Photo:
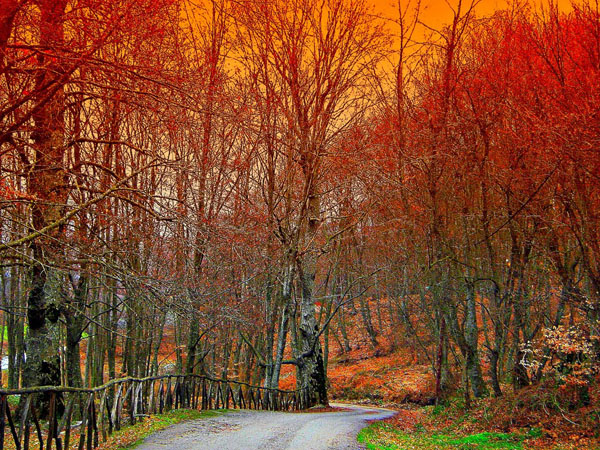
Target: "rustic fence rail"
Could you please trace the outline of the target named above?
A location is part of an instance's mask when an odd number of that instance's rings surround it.
[[[49,386],[0,391],[0,450],[5,448],[50,450],[54,447],[58,450],[69,450],[75,443],[78,450],[90,450],[98,447],[101,441],[106,441],[109,435],[123,426],[133,424],[152,414],[160,414],[174,409],[187,408],[200,410],[223,409],[251,409],[281,411],[301,410],[310,407],[310,397],[307,390],[285,390],[264,388],[237,381],[216,379],[198,375],[164,375],[144,378],[129,378],[116,379],[96,388],[78,388]],[[46,396],[48,407],[44,418],[36,408],[35,396]]]

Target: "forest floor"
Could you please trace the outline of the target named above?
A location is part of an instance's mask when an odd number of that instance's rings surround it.
[[[497,449],[518,450],[600,450],[600,442],[595,409],[590,407],[563,413],[548,405],[541,408],[542,396],[537,395],[538,401],[527,397],[533,394],[529,392],[519,398],[508,394],[502,399],[482,399],[470,409],[465,409],[461,399],[448,400],[443,405],[435,406],[403,405],[393,418],[371,424],[360,432],[358,441],[367,445],[368,450],[406,450],[410,449],[433,450],[493,450]],[[523,400],[529,404],[525,407]]]
[[[330,352],[328,371],[331,399],[389,407],[399,411],[397,415],[382,422],[374,422],[359,434],[359,441],[370,450],[397,450],[420,449],[458,450],[469,449],[492,450],[496,449],[519,450],[600,450],[600,377],[592,383],[589,392],[589,404],[583,406],[578,400],[578,388],[557,387],[550,381],[513,392],[509,379],[502,385],[503,397],[472,400],[471,408],[466,408],[460,380],[451,381],[455,388],[444,401],[434,407],[435,379],[431,364],[422,348],[433,345],[425,337],[408,333],[399,335],[385,313],[377,316],[376,329],[383,330],[377,337],[378,345],[373,346],[366,333],[359,315],[347,316],[350,321],[347,327],[352,348],[349,352],[342,352],[338,340],[330,338],[329,346]],[[294,373],[287,372],[284,381],[289,388],[295,385]],[[482,371],[488,373],[487,360],[482,357]],[[454,367],[452,372],[460,374],[460,368]]]
[[[368,421],[386,419],[394,415],[395,411],[378,408],[370,408],[357,406],[337,405],[344,407],[337,411],[321,412],[288,413],[264,411],[231,411],[226,414],[206,419],[189,421],[167,428],[154,434],[142,442],[136,450],[162,450],[166,449],[179,450],[250,450],[254,449],[269,450],[324,450],[328,449],[353,450],[357,449],[357,434],[367,425]]]
[[[404,347],[396,351],[382,347],[368,350],[354,350],[349,354],[337,355],[332,358],[328,371],[331,397],[341,401],[345,400],[360,404],[373,404],[399,410],[397,415],[382,422],[375,422],[358,434],[359,441],[370,450],[402,450],[415,449],[464,450],[468,449],[487,450],[503,449],[510,450],[600,450],[600,380],[596,380],[590,391],[590,402],[586,407],[577,403],[577,392],[555,387],[550,383],[531,386],[514,393],[510,385],[502,385],[504,394],[501,398],[472,399],[471,408],[466,408],[462,390],[458,389],[438,405],[434,406],[435,381],[430,365],[421,363]]]
[[[430,366],[418,363],[404,351],[396,351],[383,356],[355,357],[349,355],[333,358],[329,370],[331,397],[357,403],[383,405],[398,411],[397,415],[382,422],[374,422],[359,434],[358,440],[370,450],[406,450],[413,449],[464,450],[468,449],[487,450],[600,450],[600,380],[596,380],[589,392],[591,400],[587,406],[578,404],[576,391],[557,388],[550,383],[531,386],[514,393],[509,385],[503,385],[504,396],[496,398],[471,399],[472,407],[466,408],[462,390],[458,389],[438,405],[434,406],[434,379]]]

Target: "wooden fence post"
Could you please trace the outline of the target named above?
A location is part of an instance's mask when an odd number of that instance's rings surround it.
[[[310,393],[305,389],[291,391],[255,386],[240,381],[215,379],[194,374],[183,374],[112,380],[104,385],[92,389],[65,387],[50,387],[0,390],[0,450],[4,449],[7,436],[12,436],[15,450],[29,450],[31,437],[31,421],[35,426],[39,450],[52,450],[54,441],[57,450],[69,450],[73,413],[78,403],[81,414],[80,436],[77,448],[81,450],[91,450],[98,447],[100,433],[105,443],[114,430],[120,430],[124,407],[132,425],[147,415],[183,408],[189,408],[205,410],[224,408],[229,409],[255,409],[281,411],[300,410],[310,406]],[[43,432],[32,397],[46,392],[50,397],[47,433]],[[23,395],[18,422],[16,426],[8,400],[10,395]],[[68,399],[61,421],[59,419],[59,397]]]

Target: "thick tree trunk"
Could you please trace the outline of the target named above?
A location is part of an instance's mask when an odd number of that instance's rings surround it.
[[[490,368],[489,373],[494,394],[495,397],[499,397],[502,396],[502,392],[498,378],[498,374],[499,352],[494,349],[489,352]]]
[[[502,396],[502,392],[499,381],[499,375],[501,372],[502,361],[506,344],[505,339],[510,319],[510,310],[500,298],[499,287],[495,284],[491,295],[492,301],[490,307],[494,331],[494,337],[493,346],[489,351],[490,368],[489,373],[495,398]]]
[[[319,338],[319,329],[315,315],[316,311],[312,293],[313,291],[315,275],[315,266],[313,262],[309,260],[309,264],[305,265],[300,272],[300,278],[302,289],[301,309],[300,314],[301,314],[299,330],[301,339],[302,354],[299,363],[300,386],[304,389],[308,389],[310,396],[310,404],[317,404],[328,405],[327,388],[326,381],[327,383],[321,344]],[[306,259],[314,258],[312,256]]]
[[[23,386],[28,387],[32,386],[61,385],[61,380],[59,350],[59,310],[54,297],[51,293],[50,282],[47,270],[40,264],[36,262],[31,269],[32,287],[28,299],[27,315],[29,328],[26,343],[26,350],[27,356],[23,374]],[[44,396],[44,400],[39,406],[43,413],[47,412],[47,401],[50,396]],[[34,254],[39,258],[43,257],[38,245],[34,245]],[[55,279],[55,283],[60,281]]]
[[[327,390],[326,382],[327,382],[321,345],[318,336],[319,331],[315,316],[315,308],[311,297],[310,301],[303,297],[301,304],[301,320],[299,329],[302,340],[302,347],[303,355],[300,361],[299,367],[300,371],[300,385],[302,389],[309,389],[311,404],[317,404],[328,405]]]
[[[40,68],[36,76],[36,99],[38,109],[33,115],[35,129],[32,135],[35,151],[35,159],[28,176],[28,187],[35,200],[32,205],[32,225],[36,231],[62,218],[66,201],[67,176],[64,167],[64,92],[60,56],[50,54],[63,46],[63,16],[67,0],[43,0],[39,3],[40,13],[40,45],[44,51],[39,53],[38,59]],[[32,242],[31,247],[33,263],[30,267],[31,287],[28,298],[27,317],[29,328],[26,346],[27,358],[23,375],[24,386],[60,385],[59,330],[59,300],[53,285],[62,282],[61,277],[45,263],[61,253],[57,242],[63,229],[58,228],[45,237]],[[38,406],[43,414],[47,412],[47,395]],[[48,99],[48,90],[55,92]]]
[[[88,288],[88,280],[86,275],[82,274],[74,291],[74,297],[72,303],[66,304],[63,313],[65,318],[66,332],[66,371],[68,385],[74,387],[82,387],[82,378],[80,362],[80,343],[86,319],[83,313],[87,302]]]
[[[198,346],[200,340],[199,327],[199,322],[197,317],[192,317],[190,321],[190,326],[188,338],[187,353],[186,365],[185,369],[185,373],[193,373],[194,369],[196,365],[196,357]]]
[[[457,315],[456,306],[450,302],[446,302],[446,322],[449,329],[463,356],[463,376],[468,377],[471,386],[475,397],[480,397],[488,395],[488,391],[483,380],[478,353],[478,331],[476,319],[476,311],[475,294],[472,282],[466,282],[467,293],[464,330],[460,329]]]
[[[465,325],[466,361],[466,368],[471,384],[474,396],[477,398],[487,396],[489,393],[483,379],[479,358],[478,345],[478,332],[475,291],[473,283],[467,281],[467,293]]]
[[[72,337],[68,331],[67,335],[66,350],[66,360],[67,382],[69,386],[76,387],[82,387],[82,376],[80,364],[80,341],[79,337]]]
[[[82,387],[82,376],[80,362],[80,347],[81,331],[77,330],[78,326],[74,326],[72,325],[67,327],[66,342],[66,368],[67,384],[72,387]]]
[[[301,289],[300,318],[299,328],[301,351],[298,367],[300,386],[308,390],[311,404],[317,404],[328,405],[327,386],[327,381],[321,344],[319,338],[319,328],[316,317],[316,310],[313,295],[317,262],[317,252],[313,249],[303,254],[297,261],[297,267]],[[316,238],[320,220],[320,201],[318,196],[309,189],[307,198],[308,206],[306,241],[312,244]]]

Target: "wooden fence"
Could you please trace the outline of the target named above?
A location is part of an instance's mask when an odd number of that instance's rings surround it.
[[[300,410],[311,407],[307,390],[290,391],[264,388],[237,381],[222,380],[196,375],[165,375],[143,378],[126,378],[114,380],[102,386],[89,389],[51,386],[10,390],[0,390],[0,450],[9,447],[17,450],[46,449],[68,450],[75,443],[79,450],[90,450],[98,447],[99,443],[126,424],[130,425],[150,415],[182,408],[205,410],[227,408],[285,411]],[[42,419],[35,406],[34,396],[44,395],[49,402],[46,417]]]

